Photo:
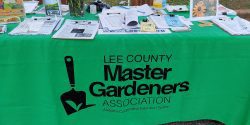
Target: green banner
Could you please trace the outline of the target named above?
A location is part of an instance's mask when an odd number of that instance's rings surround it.
[[[51,39],[50,36],[11,36],[4,34],[0,36],[0,80],[1,84],[0,91],[0,125],[101,125],[157,125],[161,124],[170,125],[250,125],[250,79],[249,75],[250,65],[250,36],[231,36],[216,26],[201,28],[195,23],[191,32],[175,33],[164,35],[97,35],[94,40],[65,40]],[[9,26],[14,27],[15,23]]]

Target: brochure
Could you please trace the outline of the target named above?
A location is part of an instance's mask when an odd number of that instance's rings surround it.
[[[179,16],[174,16],[176,15],[172,16],[168,15],[164,17],[166,18],[165,19],[167,23],[170,27],[183,27],[186,25],[183,23],[182,22],[179,18]]]
[[[167,5],[167,7],[166,7],[169,13],[170,12],[182,12],[189,11],[188,7],[185,5]]]
[[[179,32],[186,31],[190,31],[191,29],[190,25],[193,25],[190,21],[185,18],[186,17],[175,15],[150,15],[148,19],[153,21],[155,23],[157,28],[164,29],[168,29],[168,28],[172,30],[172,31]]]
[[[220,4],[218,8],[218,14],[221,15],[231,15],[233,16],[237,15],[237,12],[224,6]]]
[[[242,18],[238,17],[238,16],[233,18],[233,19],[229,17],[225,16],[224,17],[216,18],[218,19],[213,19],[212,22],[214,23],[230,34],[233,35],[250,35],[250,22]]]
[[[70,19],[66,20],[63,26],[54,34],[52,38],[65,39],[94,39],[95,36],[97,32],[99,25],[98,21],[86,20],[68,20]]]
[[[33,17],[31,18],[27,18],[22,22],[13,30],[8,34],[13,35],[50,35],[52,32],[61,21],[63,21],[63,18],[59,18],[41,17]]]
[[[134,9],[130,9],[132,10],[125,11],[124,13],[111,10],[108,10],[104,12],[101,14],[99,14],[99,18],[103,28],[111,30],[131,29],[135,28],[139,28],[138,18],[137,11]]]
[[[26,15],[28,13],[35,13],[33,12],[37,9],[39,1],[24,1],[24,6]]]

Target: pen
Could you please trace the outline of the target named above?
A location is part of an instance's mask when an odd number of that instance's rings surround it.
[[[114,14],[122,14],[120,13],[107,13],[107,15]]]

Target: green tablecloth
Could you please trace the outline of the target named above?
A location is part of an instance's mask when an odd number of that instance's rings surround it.
[[[0,125],[117,125],[155,125],[172,122],[181,121],[189,121],[206,119],[219,121],[229,125],[250,125],[250,79],[249,75],[250,67],[250,36],[231,36],[216,26],[201,28],[195,22],[191,32],[174,33],[165,35],[97,35],[94,40],[69,40],[51,39],[51,36],[10,36],[6,34],[0,34],[0,81],[1,85],[0,90]],[[87,107],[84,102],[75,104],[69,101],[65,101],[77,110],[81,109],[77,112],[67,115],[60,99],[62,94],[70,90],[70,85],[68,79],[67,72],[64,60],[65,55],[74,57],[74,68],[76,87],[76,91],[85,91],[86,95],[86,105],[95,105],[82,110],[81,105]],[[117,77],[113,82],[110,78],[115,72],[115,66],[121,66],[126,79],[120,82]],[[151,76],[146,73],[142,75],[144,68],[151,73],[152,71],[145,67],[158,68]],[[160,68],[170,70],[162,77]],[[96,19],[98,18],[87,14],[83,19]],[[128,72],[136,68],[139,68],[134,73]],[[9,31],[17,24],[11,24]],[[144,61],[140,62],[141,57],[146,57]],[[112,63],[107,60],[112,56]],[[124,95],[124,87],[128,88]],[[116,93],[121,89],[121,95]],[[150,61],[148,63],[148,57],[152,57]],[[120,70],[117,68],[118,77]],[[120,60],[114,60],[118,56]],[[105,80],[105,74],[109,77]],[[135,77],[130,77],[130,73]],[[100,84],[94,85],[98,81]],[[100,95],[97,97],[93,94]],[[91,89],[91,85],[95,86]]]

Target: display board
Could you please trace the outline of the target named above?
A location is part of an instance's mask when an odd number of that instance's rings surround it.
[[[218,15],[218,4],[219,6],[218,0],[190,0],[190,19],[193,20],[210,20],[214,18]]]

